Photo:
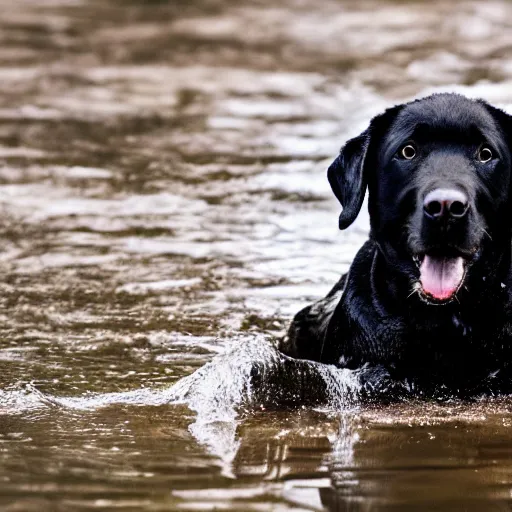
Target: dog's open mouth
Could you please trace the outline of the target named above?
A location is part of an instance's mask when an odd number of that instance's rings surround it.
[[[426,254],[414,258],[420,270],[420,277],[419,282],[423,296],[434,302],[442,303],[451,301],[455,296],[462,285],[466,274],[468,259],[460,255],[447,256],[437,255]]]

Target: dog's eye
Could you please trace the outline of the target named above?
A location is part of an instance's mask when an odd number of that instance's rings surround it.
[[[478,154],[478,160],[483,163],[489,162],[494,157],[493,152],[488,146],[482,146],[479,151]]]
[[[416,155],[416,149],[413,145],[409,144],[406,144],[400,151],[400,156],[407,160],[412,160]]]

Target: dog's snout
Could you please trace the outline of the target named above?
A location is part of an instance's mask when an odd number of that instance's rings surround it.
[[[469,208],[469,201],[467,195],[460,191],[455,189],[443,189],[439,188],[428,193],[425,197],[423,204],[424,213],[428,218],[435,219],[459,219],[465,216]]]

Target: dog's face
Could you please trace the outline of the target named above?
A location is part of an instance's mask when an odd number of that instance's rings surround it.
[[[369,190],[369,206],[372,238],[377,242],[388,263],[409,279],[410,291],[416,291],[426,304],[440,304],[452,301],[463,285],[466,289],[472,269],[492,259],[497,260],[510,250],[512,215],[510,189],[511,183],[511,153],[509,140],[512,135],[512,117],[482,101],[474,101],[455,94],[440,94],[395,107],[373,119],[367,131],[347,143],[327,173],[334,192],[344,207],[340,220],[341,230],[351,224],[360,210],[367,186]]]

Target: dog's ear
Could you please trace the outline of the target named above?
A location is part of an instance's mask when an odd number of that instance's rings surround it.
[[[339,218],[339,228],[343,230],[350,226],[356,218],[362,206],[369,179],[368,169],[375,165],[375,149],[378,145],[378,140],[389,128],[399,112],[405,106],[401,104],[388,109],[383,113],[373,118],[368,128],[358,136],[349,140],[342,148],[339,155],[328,169],[328,180],[335,195],[341,204],[343,208]]]
[[[479,103],[482,104],[493,117],[498,124],[502,131],[505,137],[509,147],[511,159],[512,159],[512,115],[508,113],[501,109],[489,104],[483,100],[478,100]]]
[[[367,184],[367,178],[364,169],[365,160],[369,145],[369,128],[360,135],[348,141],[341,150],[339,155],[328,168],[328,180],[333,191],[343,208],[339,218],[339,229],[343,230],[352,224],[356,218],[361,208],[363,202]]]
[[[497,123],[504,137],[508,147],[508,152],[501,154],[505,161],[505,165],[511,166],[512,162],[512,116],[503,110],[487,103],[483,100],[478,100],[479,103],[483,105],[492,116]],[[504,219],[512,220],[512,180],[510,180],[508,187],[503,183],[497,185],[498,189],[504,190],[508,190],[507,211]],[[504,173],[499,176],[505,176]],[[508,224],[512,227],[512,224]]]

